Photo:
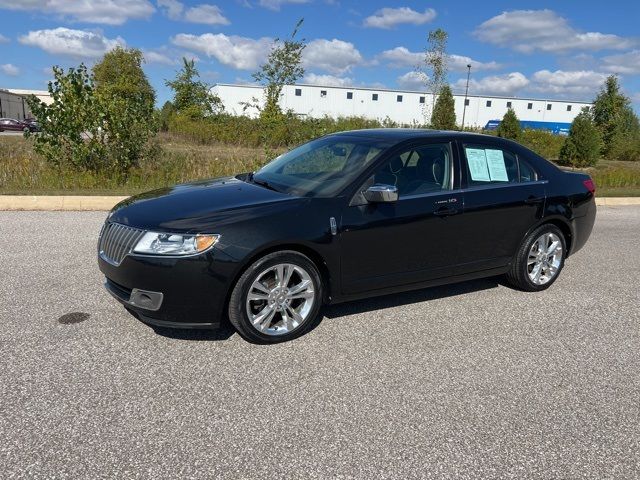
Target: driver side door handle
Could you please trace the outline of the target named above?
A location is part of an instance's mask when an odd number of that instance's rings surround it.
[[[434,215],[441,216],[446,216],[453,215],[457,213],[458,213],[458,209],[454,207],[450,206],[443,206],[434,210]]]

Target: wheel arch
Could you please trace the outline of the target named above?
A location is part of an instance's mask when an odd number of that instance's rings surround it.
[[[223,312],[227,313],[229,306],[229,301],[237,281],[252,264],[261,257],[280,251],[293,251],[301,254],[309,258],[314,264],[319,271],[322,283],[323,297],[323,303],[329,303],[331,296],[331,277],[329,268],[323,256],[315,249],[307,245],[296,243],[284,243],[282,244],[271,245],[255,251],[243,261],[242,265],[238,269],[229,285],[225,298],[224,308]]]
[[[533,231],[543,225],[553,225],[559,228],[564,237],[567,251],[565,258],[570,255],[573,244],[573,233],[570,224],[567,219],[560,216],[555,216],[551,217],[544,217],[525,233],[521,242]]]

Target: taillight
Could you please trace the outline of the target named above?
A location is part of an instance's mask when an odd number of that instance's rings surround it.
[[[594,181],[590,178],[583,181],[584,186],[587,188],[590,193],[595,194],[596,188]]]

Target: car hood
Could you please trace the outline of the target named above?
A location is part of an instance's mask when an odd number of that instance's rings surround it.
[[[109,220],[126,225],[149,230],[172,231],[187,233],[206,232],[212,227],[219,227],[227,223],[234,223],[290,208],[309,199],[284,194],[250,183],[245,182],[233,177],[221,178],[173,186],[148,192],[131,197],[117,204],[110,214]]]

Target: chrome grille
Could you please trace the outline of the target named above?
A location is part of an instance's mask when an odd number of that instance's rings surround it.
[[[106,223],[101,234],[99,246],[99,253],[102,258],[113,265],[118,266],[131,251],[144,234],[144,230],[137,229],[116,223]]]

